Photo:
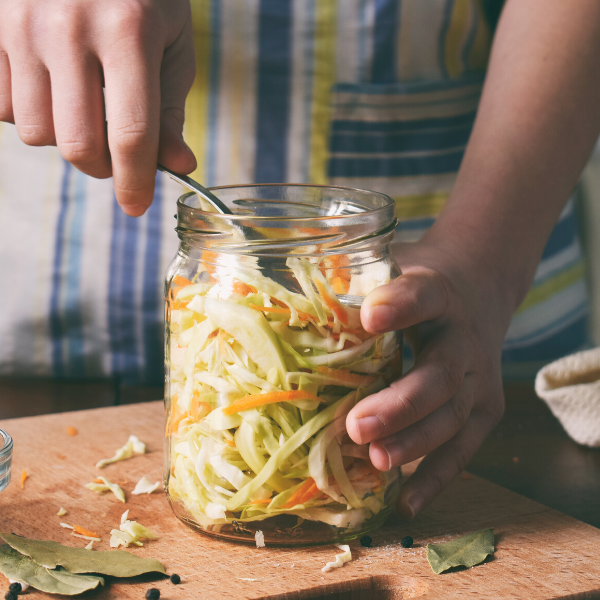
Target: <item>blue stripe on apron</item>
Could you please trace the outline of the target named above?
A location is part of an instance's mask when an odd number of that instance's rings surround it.
[[[66,268],[66,282],[63,307],[64,315],[63,323],[66,331],[68,347],[68,355],[67,372],[69,376],[80,377],[85,375],[84,349],[83,338],[83,321],[81,311],[81,255],[84,244],[84,224],[86,205],[86,175],[74,170],[74,197],[71,203],[72,211],[68,243],[68,258]]]
[[[472,128],[470,123],[459,128],[451,129],[445,132],[370,132],[366,134],[362,132],[358,133],[352,132],[337,132],[331,136],[331,152],[368,153],[388,153],[397,152],[442,150],[460,146],[466,147]]]
[[[463,155],[465,150],[461,149],[455,152],[434,156],[362,158],[357,157],[345,158],[333,156],[330,161],[329,177],[397,177],[433,174],[449,173],[458,171]]]
[[[446,39],[450,26],[455,0],[446,0],[446,3],[442,25],[438,40],[438,57],[440,70],[444,78],[450,78],[446,66]]]
[[[211,44],[209,84],[209,88],[210,92],[208,102],[208,127],[206,161],[206,185],[211,186],[216,184],[216,167],[218,136],[218,106],[219,94],[221,47],[221,25],[220,0],[213,0],[211,3],[211,11],[210,15],[211,25],[211,35],[212,39]]]
[[[449,117],[433,118],[414,120],[377,121],[377,122],[353,120],[333,120],[332,125],[332,132],[335,133],[348,131],[369,133],[374,132],[378,132],[391,133],[409,131],[420,131],[448,129],[458,128],[467,126],[471,129],[476,113],[474,112]]]
[[[137,253],[137,242],[139,227],[139,219],[125,215],[113,196],[113,232],[111,242],[111,250],[108,305],[109,332],[112,355],[112,371],[114,375],[123,376],[121,381],[127,383],[136,383],[138,378],[138,366],[136,343],[136,335],[135,276]]]
[[[397,81],[396,66],[396,44],[397,34],[399,26],[398,21],[398,17],[400,9],[400,0],[375,0],[375,20],[373,61],[371,81],[374,83],[388,83]]]
[[[163,199],[162,186],[162,177],[157,173],[153,202],[146,214],[147,224],[144,263],[142,305],[144,368],[144,381],[149,384],[159,384],[164,380],[163,369],[163,347],[162,274],[159,270],[160,258],[162,203]]]
[[[56,225],[55,245],[52,276],[52,285],[50,297],[50,310],[49,321],[53,372],[56,377],[63,377],[65,373],[62,344],[63,336],[63,328],[61,320],[60,307],[61,269],[65,224],[68,207],[68,190],[72,166],[67,162],[63,160],[64,170],[61,184],[60,199],[60,207]]]
[[[559,329],[561,323],[553,323],[551,327],[557,331],[537,343],[502,351],[502,362],[509,362],[536,361],[552,360],[571,353],[580,350],[589,343],[587,302],[576,310],[579,314],[572,323]],[[568,321],[570,317],[568,315],[561,321]]]
[[[553,229],[543,251],[542,260],[547,258],[559,252],[573,243],[577,235],[577,221],[575,211],[572,211],[567,217],[557,223]]]
[[[257,97],[256,150],[255,181],[260,183],[286,182],[287,144],[289,124],[291,81],[292,4],[291,0],[260,0]]]

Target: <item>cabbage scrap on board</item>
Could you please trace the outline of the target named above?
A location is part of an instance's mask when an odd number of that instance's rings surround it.
[[[227,523],[260,521],[283,513],[341,528],[355,528],[382,511],[386,488],[399,476],[396,470],[381,474],[370,462],[367,448],[352,443],[345,430],[345,417],[360,399],[387,386],[401,361],[396,333],[373,336],[361,327],[359,309],[341,303],[337,294],[365,295],[375,287],[389,282],[389,268],[369,267],[349,281],[341,268],[328,268],[326,260],[319,265],[305,258],[289,258],[286,263],[303,293],[292,292],[255,269],[211,266],[198,283],[177,276],[173,280],[170,295],[167,351],[170,403],[165,436],[169,438],[170,466],[168,492],[202,527],[209,528]]]

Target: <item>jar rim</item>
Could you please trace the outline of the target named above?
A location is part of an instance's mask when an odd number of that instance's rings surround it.
[[[0,430],[0,442],[3,442],[0,446],[0,459],[4,458],[11,455],[13,447],[13,442],[12,438],[8,433],[1,429]]]
[[[380,192],[358,188],[334,185],[302,183],[248,183],[213,187],[207,188],[211,191],[251,188],[270,188],[283,187],[287,188],[324,189],[348,191],[362,195],[384,199],[386,203],[380,206],[360,211],[364,215],[372,215],[382,211],[386,211],[395,206],[394,200],[389,196]],[[217,212],[207,211],[185,204],[183,200],[198,195],[194,192],[190,191],[181,195],[176,202],[178,208],[200,214],[226,218],[235,220],[286,221],[300,221],[305,220],[307,216],[268,216],[241,214],[231,214],[223,215]],[[350,214],[348,215],[331,215],[311,216],[311,219],[318,221],[342,218],[346,217],[351,218],[356,215]]]

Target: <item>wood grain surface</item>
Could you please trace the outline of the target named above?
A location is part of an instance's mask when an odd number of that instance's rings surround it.
[[[163,599],[196,599],[343,600],[421,598],[426,599],[485,598],[547,599],[551,598],[600,599],[600,530],[474,476],[464,473],[411,523],[395,518],[373,535],[373,548],[364,548],[356,541],[351,543],[353,560],[342,568],[324,574],[320,569],[340,551],[332,546],[302,549],[258,548],[217,541],[194,532],[174,518],[163,493],[140,497],[129,494],[143,474],[156,482],[162,475],[163,414],[161,402],[0,421],[0,426],[14,437],[13,483],[0,496],[0,530],[40,539],[52,539],[71,546],[83,546],[88,542],[71,537],[69,531],[58,526],[60,521],[85,527],[102,535],[98,550],[109,550],[110,529],[117,528],[123,511],[130,508],[130,516],[158,534],[160,539],[129,551],[140,556],[158,558],[170,573],[179,573],[183,582],[177,587],[168,580],[150,577],[122,582],[110,580],[106,588],[83,595],[87,598],[109,599],[142,599],[148,587],[159,587]],[[493,558],[475,568],[434,575],[425,558],[425,546],[489,526],[495,529],[497,551]],[[99,459],[111,456],[134,433],[148,444],[148,453],[97,471],[94,466]],[[128,502],[123,505],[111,495],[100,496],[82,486],[100,474],[123,484]],[[400,539],[409,534],[416,540],[413,549],[401,548]],[[24,468],[30,476],[21,490],[19,478]],[[0,590],[6,590],[9,582],[0,574]],[[61,506],[69,511],[63,518],[55,515]],[[78,429],[78,436],[67,435],[69,425]],[[46,595],[34,592],[26,596],[45,599]]]

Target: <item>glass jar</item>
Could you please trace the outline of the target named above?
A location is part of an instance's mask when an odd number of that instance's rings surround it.
[[[11,467],[13,446],[13,442],[11,436],[0,428],[0,492],[6,488],[10,482],[11,476]]]
[[[174,513],[187,524],[210,535],[231,540],[279,546],[324,544],[349,540],[380,526],[393,508],[400,486],[400,469],[379,473],[369,461],[368,446],[355,445],[346,433],[345,416],[360,399],[385,387],[401,374],[401,333],[371,335],[361,327],[360,306],[367,293],[400,275],[388,248],[396,225],[394,201],[382,194],[338,187],[273,184],[215,188],[218,196],[233,212],[232,216],[212,212],[197,195],[189,193],[179,198],[177,232],[182,243],[166,275],[166,453],[165,488]]]

